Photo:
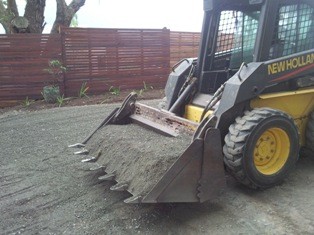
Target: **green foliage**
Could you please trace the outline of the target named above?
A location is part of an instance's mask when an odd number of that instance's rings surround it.
[[[133,92],[134,92],[140,97],[144,96],[143,95],[143,89],[139,89],[141,90],[133,90]]]
[[[51,75],[51,79],[48,82],[49,85],[57,85],[60,81],[61,83],[62,76],[65,71],[66,73],[66,67],[58,60],[52,60],[48,61],[48,68],[43,70],[47,72]]]
[[[120,95],[120,87],[116,87],[112,86],[109,88],[109,92],[114,95],[118,95],[116,96]]]
[[[86,97],[88,98],[87,92],[89,88],[88,86],[87,88],[87,82],[84,82],[81,86],[79,93],[79,98]]]
[[[146,91],[150,89],[153,90],[154,89],[153,86],[148,86],[145,82],[144,80],[143,83],[143,87],[144,91]]]
[[[28,98],[28,95],[25,99],[25,100],[22,101],[22,105],[25,107],[29,107],[31,104],[35,102],[35,101]]]
[[[60,91],[59,86],[56,86],[51,85],[43,87],[42,96],[43,94],[44,100],[48,103],[56,103],[57,101],[57,99],[60,95]]]
[[[70,26],[71,27],[78,27],[78,18],[77,14],[74,14],[74,15],[71,21]]]
[[[2,15],[0,15],[0,21],[3,22],[10,22],[15,16],[15,15],[12,11],[8,10]]]
[[[62,96],[58,96],[57,99],[56,103],[58,104],[58,107],[60,107],[64,104],[65,98],[64,97],[64,93]]]
[[[146,91],[154,89],[153,86],[148,86],[145,82],[144,80],[143,83],[143,88],[137,91],[133,91],[136,92],[139,97],[142,97],[144,92],[146,92]]]

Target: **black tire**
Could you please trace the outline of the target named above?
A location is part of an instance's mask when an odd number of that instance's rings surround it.
[[[268,108],[258,108],[251,111],[245,112],[244,116],[236,118],[235,123],[230,126],[229,131],[225,138],[225,144],[223,148],[225,165],[235,178],[243,184],[251,188],[267,188],[281,183],[291,171],[294,167],[299,155],[299,135],[298,130],[292,118],[286,114],[280,111]]]
[[[313,154],[314,152],[314,112],[312,112],[309,118],[306,131],[306,145],[307,149],[309,149]]]

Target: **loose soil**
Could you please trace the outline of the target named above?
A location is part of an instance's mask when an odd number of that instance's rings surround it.
[[[113,182],[101,181],[97,180],[104,172],[89,171],[89,165],[81,163],[82,156],[73,155],[73,149],[68,149],[67,145],[82,141],[99,123],[106,116],[118,105],[114,104],[54,108],[31,111],[27,109],[10,109],[0,113],[0,209],[0,234],[313,234],[314,228],[314,156],[300,158],[294,171],[289,176],[282,185],[267,190],[257,191],[247,189],[236,182],[233,178],[227,177],[227,188],[217,199],[201,204],[193,204],[189,203],[141,205],[125,204],[123,200],[130,197],[130,193],[110,191]],[[111,135],[122,135],[118,130],[112,130]],[[122,149],[126,148],[124,142],[116,142]],[[157,105],[158,101],[149,101],[149,105]],[[135,145],[141,137],[137,136],[134,140]],[[150,146],[153,152],[155,146]],[[141,147],[145,147],[145,140]]]
[[[189,145],[191,141],[191,136],[182,134],[175,138],[167,137],[149,130],[147,130],[135,124],[127,125],[108,125],[101,129],[91,138],[86,147],[87,149],[91,149],[90,156],[100,156],[96,163],[101,166],[105,166],[106,173],[113,173],[116,175],[115,180],[120,184],[129,184],[128,191],[134,195],[144,197],[161,178],[170,167]]]

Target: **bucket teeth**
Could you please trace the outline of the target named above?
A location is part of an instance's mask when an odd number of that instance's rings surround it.
[[[131,204],[132,203],[141,203],[142,197],[140,196],[132,196],[132,197],[125,199],[124,202],[127,203]]]
[[[85,149],[83,149],[81,150],[73,153],[76,155],[85,155],[89,153],[89,150]]]
[[[114,180],[115,176],[115,174],[108,174],[98,177],[99,180],[108,180],[109,181]]]
[[[101,151],[98,151],[97,156],[96,157],[92,157],[88,158],[82,160],[81,162],[85,163],[86,162],[96,162],[99,158],[101,155]]]
[[[90,171],[93,171],[102,170],[106,167],[96,164],[98,165],[96,165],[90,168]]]
[[[84,163],[89,162],[96,162],[97,160],[97,158],[95,157],[89,157],[91,158],[87,158],[80,161]]]
[[[128,184],[124,183],[119,183],[110,187],[110,190],[115,191],[123,191],[127,190],[128,186]]]
[[[74,147],[78,148],[85,147],[85,145],[81,143],[75,143],[77,144],[68,145],[69,148],[76,148]]]

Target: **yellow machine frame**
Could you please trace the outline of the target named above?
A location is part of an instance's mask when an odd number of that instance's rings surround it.
[[[250,102],[250,107],[255,108],[266,107],[275,109],[280,110],[290,115],[295,121],[300,133],[300,142],[302,146],[305,144],[305,132],[309,115],[314,109],[314,87],[311,88],[301,89],[297,91],[289,92],[281,92],[262,95],[255,99]],[[193,105],[189,104],[185,106],[185,113],[184,117],[189,120],[196,122],[200,122],[201,115],[204,109],[200,107]],[[214,111],[209,111],[205,116],[211,115]]]

